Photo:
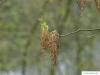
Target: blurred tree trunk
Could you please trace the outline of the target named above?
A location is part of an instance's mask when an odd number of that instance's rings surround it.
[[[65,23],[67,20],[69,16],[71,8],[72,2],[72,0],[67,0],[66,3],[65,14],[62,19],[59,18],[56,20],[58,21],[57,24],[57,29],[60,35],[61,34],[62,34],[64,27]],[[60,21],[58,20],[60,19]],[[62,15],[61,14],[61,16],[62,16]]]
[[[83,47],[81,43],[80,40],[81,42],[80,37],[80,32],[76,33],[75,32],[75,37],[74,37],[76,41],[77,46],[76,49],[76,58],[75,62],[76,66],[75,64],[76,70],[76,75],[81,75],[81,68],[80,64],[82,63],[81,56],[81,54],[84,48],[84,45]],[[74,30],[78,30],[81,26],[80,20],[78,20],[74,18],[73,21],[73,22],[75,25]],[[80,18],[80,17],[79,16],[79,18]]]
[[[27,53],[26,50],[23,54],[22,67],[22,75],[26,75],[26,69],[27,65],[25,57],[27,57]]]
[[[66,5],[65,10],[65,14],[62,19],[58,18],[56,23],[57,29],[60,35],[61,34],[62,34],[64,27],[65,23],[67,20],[69,16],[71,8],[72,2],[72,0],[69,0],[65,1],[66,3],[65,7]],[[50,75],[56,75],[57,65],[53,66],[52,64],[50,70]],[[58,0],[58,3],[62,1]],[[62,15],[61,14],[61,16],[62,16]],[[58,50],[58,52],[59,52],[59,51]]]
[[[49,0],[46,0],[43,5],[42,7],[42,11],[40,12],[39,16],[36,21],[32,27],[31,32],[30,30],[31,35],[29,37],[26,45],[25,46],[25,50],[23,54],[23,58],[24,57],[22,61],[22,75],[26,75],[27,60],[26,62],[25,58],[27,57],[27,53],[29,52],[27,52],[30,46],[31,42],[33,38],[32,36],[34,32],[35,32],[37,27],[38,27],[39,21],[38,22],[39,17],[40,17],[44,14],[45,10],[46,9],[49,2]]]
[[[54,67],[51,67],[51,70],[50,75],[57,75],[55,74],[56,72],[56,66],[52,66]]]
[[[81,55],[83,48],[83,47],[80,43],[80,36],[79,35],[81,34],[77,33],[75,36],[77,37],[75,37],[77,44],[76,57],[76,75],[81,75],[81,68],[80,64],[82,63],[81,59]]]

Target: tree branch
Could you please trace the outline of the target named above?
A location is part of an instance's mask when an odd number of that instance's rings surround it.
[[[100,28],[95,28],[97,29],[79,29],[69,33],[60,35],[62,37],[70,35],[78,32],[85,31],[95,31],[100,30]]]

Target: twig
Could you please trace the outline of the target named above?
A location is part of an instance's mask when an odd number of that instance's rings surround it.
[[[66,34],[60,35],[62,37],[70,35],[81,31],[93,31],[100,30],[100,28],[95,28],[97,29],[79,29],[72,32]]]

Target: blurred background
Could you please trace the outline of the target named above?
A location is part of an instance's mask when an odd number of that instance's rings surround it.
[[[96,7],[95,0],[87,0],[83,11],[80,11],[79,0],[0,0],[0,75],[51,75],[50,66],[50,55],[51,54],[47,53],[45,59],[46,60],[40,61],[40,31],[40,19],[45,19],[49,26],[49,29],[52,30],[56,29],[59,33],[60,35],[72,32],[80,28],[81,29],[93,29],[100,28],[100,16],[99,12]],[[90,70],[99,71],[100,69],[100,32],[99,30],[96,30],[92,31],[84,31],[76,33],[63,37],[60,38],[60,46],[59,46],[57,63],[58,63],[56,71],[56,75],[81,75],[81,71],[87,70],[89,71]]]

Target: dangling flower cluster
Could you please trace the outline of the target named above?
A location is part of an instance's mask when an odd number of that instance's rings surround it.
[[[59,41],[59,33],[55,30],[50,32],[48,31],[48,27],[45,22],[42,26],[41,37],[41,45],[42,51],[41,49],[42,55],[44,54],[46,49],[49,49],[50,50],[50,54],[51,60],[53,65],[56,65],[57,61],[57,53]]]
[[[48,37],[49,33],[48,30],[48,26],[44,26],[42,29],[41,34],[41,45],[42,49],[46,49],[47,47]]]
[[[41,29],[41,50],[42,48],[41,53],[43,56],[45,53],[45,49],[49,48],[48,47],[48,37],[49,39],[48,35],[49,37],[48,25],[44,22],[43,24],[42,22]]]
[[[97,10],[100,11],[100,0],[95,0]]]
[[[82,17],[84,9],[85,8],[86,0],[79,0],[80,12],[81,12],[80,14]]]
[[[80,15],[82,16],[83,15],[83,11],[84,11],[87,0],[78,0],[79,5],[80,9]],[[100,11],[100,0],[94,0],[97,10]]]
[[[49,37],[48,46],[50,50],[51,58],[52,64],[55,65],[57,64],[57,57],[58,51],[59,39],[59,33],[55,30],[51,32],[50,31]]]

